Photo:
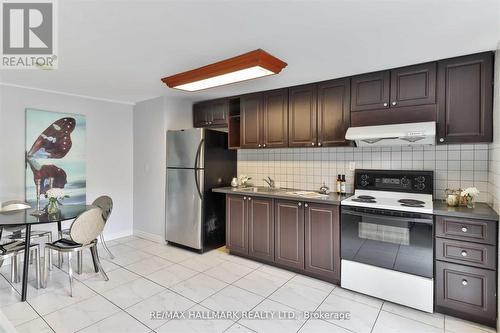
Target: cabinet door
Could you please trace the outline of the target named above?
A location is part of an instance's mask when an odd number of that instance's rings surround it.
[[[351,111],[359,111],[389,108],[390,80],[390,71],[383,71],[360,75],[353,77],[351,81]]]
[[[496,275],[494,271],[476,268],[438,261],[436,261],[436,311],[495,327],[496,322]]]
[[[249,255],[258,258],[269,261],[274,261],[274,213],[273,200],[268,198],[250,197],[247,200],[247,206],[248,210],[247,214],[249,233]]]
[[[248,233],[246,207],[246,197],[235,195],[226,195],[226,246],[231,252],[235,252],[243,254],[248,254]]]
[[[311,203],[305,203],[305,270],[334,282],[340,282],[340,233],[339,228],[340,224],[339,215],[339,206]]]
[[[404,107],[431,104],[435,104],[436,100],[436,62],[417,65],[400,68],[391,70],[391,82],[390,107]]]
[[[327,146],[344,145],[348,142],[345,139],[345,134],[350,124],[350,79],[346,78],[326,82],[318,84],[318,103],[317,107],[318,111],[318,146]]]
[[[200,102],[202,103],[197,103],[193,105],[193,126],[196,127],[204,127],[208,125],[209,125],[209,117],[210,103],[208,102]]]
[[[304,211],[302,202],[277,200],[275,203],[275,262],[279,264],[298,269],[304,269]]]
[[[288,89],[282,89],[263,93],[263,148],[270,148],[287,147],[288,145]]]
[[[317,92],[316,85],[313,84],[307,85],[289,88],[289,147],[308,147],[315,146],[317,142]]]
[[[489,52],[445,60],[438,62],[438,142],[443,144],[450,143],[492,142],[492,133],[493,111],[492,107],[493,73],[493,53]]]
[[[258,93],[244,96],[240,98],[241,125],[241,148],[260,148],[261,146],[262,111],[262,94]]]
[[[228,121],[229,103],[230,102],[226,99],[219,99],[221,100],[216,100],[211,102],[210,111],[210,115],[209,124],[211,121],[211,125],[223,126],[227,125]]]

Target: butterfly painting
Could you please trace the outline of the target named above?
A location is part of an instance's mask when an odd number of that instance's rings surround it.
[[[62,188],[69,197],[64,203],[81,204],[86,203],[86,179],[85,146],[86,124],[85,117],[81,115],[59,113],[33,109],[26,109],[26,200],[31,204],[36,203],[36,183],[40,183],[41,202],[44,202],[43,195],[51,188]]]

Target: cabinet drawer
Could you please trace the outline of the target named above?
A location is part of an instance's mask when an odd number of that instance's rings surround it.
[[[446,261],[489,269],[495,269],[496,265],[496,246],[460,241],[440,238],[436,238],[436,259]]]
[[[436,219],[436,236],[441,237],[475,242],[496,245],[496,232],[497,222],[486,220],[479,220],[456,218],[452,217],[438,216]]]
[[[494,271],[475,268],[444,262],[436,261],[436,311],[441,312],[492,326],[496,321],[496,280]]]

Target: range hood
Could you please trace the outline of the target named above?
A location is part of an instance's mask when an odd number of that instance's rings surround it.
[[[435,145],[436,127],[436,122],[432,121],[433,122],[427,122],[409,123],[373,126],[353,127],[348,128],[345,138],[348,140],[355,141],[358,147],[391,146],[414,145]]]

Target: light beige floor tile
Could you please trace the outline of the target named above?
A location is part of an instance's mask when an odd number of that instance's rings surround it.
[[[306,285],[301,283],[295,282],[293,278],[269,296],[269,299],[285,304],[297,310],[314,311],[330,293],[334,286],[330,286],[327,288],[319,289],[309,286],[312,284]]]
[[[352,331],[348,331],[348,330],[341,327],[325,321],[321,320],[309,319],[304,325],[298,332],[301,333],[349,333]]]
[[[214,311],[249,311],[265,298],[240,288],[236,287],[232,285],[230,285],[203,301],[201,304],[206,307]]]
[[[201,272],[205,271],[209,269],[217,266],[225,262],[226,261],[215,256],[199,255],[200,256],[195,256],[188,259],[184,261],[180,262],[180,264],[191,269]]]
[[[183,333],[187,332],[198,333],[221,333],[235,323],[230,320],[212,319],[214,320],[206,319],[201,320],[192,318],[193,319],[188,318],[179,320],[175,319],[169,321],[154,331],[161,333]],[[188,311],[208,311],[207,309],[197,305],[192,308]]]
[[[239,323],[234,323],[230,328],[225,331],[225,333],[249,333],[256,332],[246,327]]]
[[[400,305],[388,302],[384,302],[382,309],[384,311],[390,312],[397,315],[418,321],[422,322],[440,329],[444,329],[444,315],[439,313],[429,313],[421,311]]]
[[[201,273],[190,278],[177,284],[170,288],[170,289],[191,300],[195,302],[200,302],[206,298],[216,293],[228,285],[221,281]]]
[[[183,281],[186,280],[195,275],[199,273],[195,271],[180,265],[176,264],[162,269],[155,272],[147,276],[147,278],[165,287],[170,287]]]
[[[375,307],[379,308],[382,306],[383,302],[382,300],[359,293],[355,292],[340,287],[336,287],[332,292],[333,295],[341,296],[341,297],[349,299],[369,305]]]
[[[161,292],[165,290],[165,288],[155,283],[143,278],[140,278],[121,285],[115,288],[102,293],[103,296],[112,302],[116,305],[123,309],[131,306],[141,301]]]
[[[108,259],[108,261],[121,266],[126,266],[131,264],[145,259],[151,257],[151,254],[142,251],[137,249],[133,249],[133,250],[125,253],[121,255],[117,256],[116,255],[114,259]]]
[[[38,318],[20,325],[15,327],[18,333],[52,333],[53,331],[45,321],[40,317]]]
[[[134,305],[125,310],[135,318],[139,320],[150,328],[155,329],[166,323],[166,320],[160,319],[152,319],[152,312],[159,311],[184,311],[192,307],[195,303],[177,294],[167,290],[167,291],[160,293]]]
[[[373,327],[380,310],[378,308],[346,298],[331,294],[325,300],[318,308],[319,311],[342,312],[350,312],[350,319],[329,320],[329,322],[355,332],[362,333],[369,333]]]
[[[140,249],[151,246],[158,243],[148,240],[140,238],[136,238],[138,239],[133,239],[125,242],[124,244],[131,247],[138,249]]]
[[[273,275],[260,270],[256,270],[236,281],[234,285],[249,291],[255,293],[264,297],[268,296],[274,292],[288,281],[288,278],[283,277],[279,275]]]
[[[258,270],[269,274],[284,278],[288,280],[292,278],[297,275],[296,273],[279,268],[272,266],[266,265],[264,265],[260,267],[259,266]]]
[[[442,333],[443,329],[437,328],[433,326],[428,325],[421,322],[399,316],[395,314],[383,311],[381,311],[379,315],[373,330],[372,333]]]
[[[297,284],[327,292],[331,292],[336,286],[336,285],[310,277],[298,274],[292,278],[292,279],[288,282]]]
[[[124,311],[121,311],[78,332],[80,333],[143,333],[150,332],[150,329],[137,320],[132,317]]]
[[[496,332],[494,328],[489,327],[479,324],[464,320],[457,318],[451,316],[445,315],[445,332],[462,333],[481,333],[488,332],[492,333]]]
[[[120,309],[102,297],[102,296],[97,295],[88,299],[52,313],[43,317],[57,333],[74,332],[91,325],[120,311]]]
[[[144,259],[129,265],[125,266],[125,268],[133,272],[142,276],[146,276],[155,272],[163,268],[174,265],[174,263],[162,258],[153,255],[153,256]]]
[[[251,272],[254,269],[242,265],[231,262],[225,262],[204,272],[204,274],[211,276],[227,283],[232,283]]]
[[[255,261],[244,258],[238,256],[232,255],[228,255],[226,259],[226,260],[240,265],[245,266],[252,269],[256,269],[262,266],[263,266],[263,264]]]
[[[0,307],[0,311],[2,311],[5,317],[15,326],[22,324],[35,319],[39,317],[39,316],[31,306],[26,302],[17,302],[4,307]]]
[[[85,285],[99,293],[101,293],[115,288],[123,284],[134,280],[140,278],[140,276],[123,268],[119,268],[119,269],[112,271],[108,274],[109,281],[105,281],[101,275],[96,276],[88,279],[84,281]]]

